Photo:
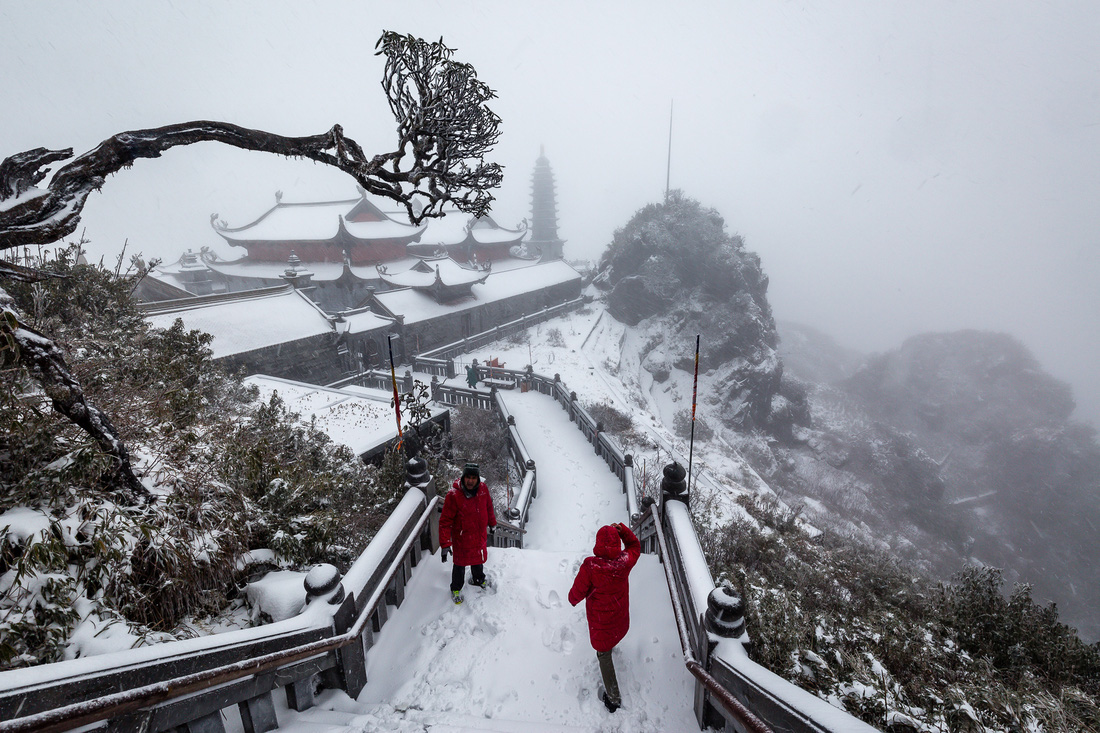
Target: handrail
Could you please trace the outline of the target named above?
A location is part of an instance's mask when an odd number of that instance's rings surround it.
[[[666,541],[656,505],[650,508],[656,531],[662,564],[669,589],[678,632],[685,659],[685,665],[689,670],[712,694],[738,723],[753,733],[773,733],[772,729],[758,718],[724,688],[696,659],[690,643],[683,608],[676,590]]]
[[[341,648],[358,640],[389,584],[401,566],[414,541],[418,539],[440,498],[432,497],[374,592],[351,628],[342,634],[322,640],[196,673],[85,701],[0,723],[0,733],[21,733],[26,730],[41,733],[55,733],[90,724],[140,709],[160,702],[248,676],[259,674],[301,660]]]

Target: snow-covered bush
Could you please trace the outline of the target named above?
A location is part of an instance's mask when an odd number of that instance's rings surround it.
[[[557,348],[564,348],[566,344],[564,337],[560,329],[556,327],[551,327],[546,331],[545,338],[545,343],[550,346]]]
[[[691,411],[687,409],[683,409],[676,412],[673,419],[673,428],[676,435],[681,438],[686,440],[690,438],[692,434],[692,420]],[[695,439],[703,441],[710,440],[714,435],[714,431],[704,419],[700,415],[696,414],[694,421],[694,435]]]
[[[764,666],[884,730],[902,730],[890,722],[908,717],[918,722],[918,730],[1095,730],[1100,719],[1100,647],[1085,644],[1058,619],[1054,606],[1036,606],[1025,586],[1004,597],[999,570],[973,569],[958,574],[950,584],[937,583],[889,555],[828,531],[812,538],[801,529],[796,513],[774,502],[742,497],[739,502],[749,516],[721,528],[697,528],[713,572],[730,578],[746,601],[746,625],[752,640],[751,656]]]
[[[129,643],[144,643],[188,632],[179,626],[186,619],[219,611],[236,591],[247,549],[274,549],[283,563],[304,565],[358,552],[385,515],[398,485],[383,488],[377,473],[311,426],[301,426],[276,401],[252,407],[253,394],[212,362],[208,335],[185,331],[179,322],[167,331],[149,330],[129,297],[134,280],[100,268],[74,264],[74,252],[66,250],[39,266],[59,276],[36,284],[4,284],[33,328],[52,337],[91,402],[111,418],[148,496],[137,496],[120,480],[115,462],[90,436],[56,412],[37,381],[5,351],[0,376],[0,667],[22,666],[90,652],[84,638],[104,637],[106,626],[122,627]],[[335,506],[345,520],[335,525]]]
[[[631,430],[633,426],[633,420],[629,414],[617,408],[607,400],[596,403],[587,403],[583,406],[590,416],[602,425],[604,431],[614,434],[624,433]]]

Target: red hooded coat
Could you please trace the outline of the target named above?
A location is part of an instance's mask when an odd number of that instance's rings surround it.
[[[487,485],[480,481],[474,497],[468,497],[459,485],[459,478],[445,497],[439,524],[439,539],[441,548],[453,548],[453,561],[456,565],[467,566],[484,564],[487,558],[487,531],[490,526],[495,527],[497,523],[492,500]]]
[[[585,558],[567,598],[573,607],[586,598],[586,611],[592,647],[598,652],[610,651],[625,636],[629,627],[629,595],[628,574],[638,561],[641,551],[640,542],[630,529],[622,525],[607,525],[598,530],[593,551],[596,556]],[[625,550],[620,546],[620,536],[625,544]]]

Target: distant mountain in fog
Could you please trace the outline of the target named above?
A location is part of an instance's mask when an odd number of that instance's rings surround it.
[[[825,385],[837,383],[853,375],[864,359],[864,354],[842,346],[831,337],[809,326],[789,321],[777,321],[777,328],[779,339],[778,349],[784,366],[785,373],[808,382]]]
[[[1032,353],[1008,334],[972,331],[915,335],[893,350],[863,359],[813,329],[784,323],[779,328],[785,373],[807,382],[812,425],[781,449],[769,481],[816,501],[844,526],[861,527],[877,541],[889,537],[890,545],[944,574],[969,561],[1005,568],[1010,579],[1033,584],[1036,598],[1057,601],[1064,618],[1093,640],[1100,635],[1100,570],[1093,561],[1100,538],[1100,449],[1093,429],[1070,419],[1074,408],[1070,387],[1042,370]]]

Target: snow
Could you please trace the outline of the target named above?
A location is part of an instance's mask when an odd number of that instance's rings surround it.
[[[516,267],[505,272],[494,271],[483,283],[471,285],[472,297],[455,303],[440,304],[430,295],[411,289],[400,289],[378,293],[374,296],[392,313],[403,315],[406,325],[461,312],[487,303],[505,299],[536,290],[580,279],[579,273],[561,260],[523,267]]]
[[[337,328],[346,333],[359,334],[381,329],[392,328],[395,319],[385,317],[368,310],[363,310],[358,312],[342,313],[337,321]]]
[[[315,418],[317,427],[324,432],[335,442],[345,445],[358,455],[365,453],[396,436],[396,422],[391,392],[358,386],[339,389],[327,388],[265,375],[253,375],[244,380],[246,384],[256,386],[265,402],[276,391],[289,411],[299,413],[303,423]],[[447,409],[434,404],[429,407],[432,417],[442,414]]]
[[[191,299],[149,305],[145,310],[145,319],[154,328],[169,329],[177,318],[182,320],[186,329],[203,331],[213,336],[211,347],[214,359],[295,341],[328,333],[335,334],[333,326],[323,313],[304,295],[288,285],[229,296],[217,296],[197,304]]]
[[[454,286],[478,282],[488,276],[487,271],[462,265],[448,257],[426,259],[405,270],[387,267],[385,274],[379,273],[385,281],[399,287],[415,287],[424,288],[431,287],[438,277],[443,285]]]
[[[643,556],[631,574],[630,631],[613,653],[624,705],[610,715],[596,696],[601,676],[590,644],[583,603],[572,608],[565,599],[582,560],[591,553],[596,531],[601,525],[627,520],[626,501],[619,482],[555,400],[535,392],[501,395],[536,463],[539,493],[532,505],[524,549],[490,548],[486,571],[492,587],[482,590],[466,586],[464,604],[455,607],[448,594],[451,563],[438,561],[439,554],[422,560],[413,574],[402,606],[381,630],[368,654],[368,684],[355,702],[336,692],[321,696],[317,710],[280,713],[280,729],[303,733],[336,710],[350,715],[338,720],[352,730],[484,730],[537,731],[551,725],[582,731],[698,731],[692,707],[694,680],[685,666],[661,564],[656,556]],[[410,490],[394,516],[415,510],[420,499]],[[353,585],[354,566],[344,582]]]
[[[625,497],[616,478],[585,437],[569,419],[568,413],[552,398],[532,391],[527,393],[498,392],[515,421],[524,443],[535,462],[537,494],[530,507],[525,548],[539,550],[592,549],[597,529],[608,524],[629,521]]]
[[[306,598],[304,583],[307,573],[295,571],[270,572],[261,579],[248,584],[246,593],[250,605],[254,610],[255,620],[259,620],[261,614],[266,614],[274,622],[282,621],[296,616],[304,607]]]
[[[323,729],[422,731],[505,730],[520,733],[556,729],[584,731],[698,731],[693,711],[694,679],[685,667],[662,566],[656,556],[644,555],[631,575],[631,629],[613,655],[625,706],[610,715],[595,695],[601,677],[588,637],[583,604],[572,608],[565,599],[581,560],[590,554],[596,530],[604,524],[629,520],[621,485],[555,400],[535,392],[499,392],[536,464],[539,494],[532,504],[524,549],[490,548],[486,570],[493,586],[484,591],[467,586],[465,604],[454,606],[447,591],[451,565],[428,556],[414,570],[401,607],[377,635],[367,657],[369,682],[356,701],[335,690],[321,694],[316,708],[299,713],[279,708],[281,730],[306,733]],[[539,373],[558,374],[585,402],[606,401],[634,414],[636,426],[666,452],[683,446],[646,407],[666,408],[651,383],[642,389],[642,405],[634,397],[642,371],[628,335],[597,308],[535,326],[529,344],[495,344],[485,350],[514,366],[531,363]],[[714,653],[758,685],[835,730],[871,730],[845,713],[751,662],[739,640],[720,639]],[[396,537],[395,528],[422,509],[424,498],[417,489],[408,491],[372,544],[345,575],[345,588],[360,585]],[[321,422],[359,394],[273,380],[269,385]],[[21,686],[29,674],[43,679],[161,656],[165,648],[148,647],[18,672]],[[172,644],[171,654],[317,623],[333,607],[311,603],[302,614],[274,625]],[[250,590],[268,613],[282,615],[303,598],[302,575],[273,574]],[[713,584],[700,552],[683,552],[695,604],[702,610]],[[688,536],[691,521],[685,506],[669,505],[676,536]],[[741,488],[721,485],[697,468],[702,483],[733,493]],[[0,688],[17,684],[11,675],[0,673]],[[350,438],[332,423],[332,438],[343,441]],[[566,346],[548,346],[551,329]],[[393,423],[386,394],[383,423]]]
[[[16,506],[0,514],[0,527],[7,535],[7,542],[13,544],[23,544],[34,537],[45,537],[48,533],[51,520],[49,515],[42,511],[26,507]]]
[[[361,239],[408,237],[423,229],[392,220],[369,222],[347,222],[342,219],[361,200],[355,199],[346,201],[287,204],[281,203],[251,224],[237,228],[216,228],[217,232],[232,243],[242,241],[325,241],[337,237],[341,224],[354,236]]]

